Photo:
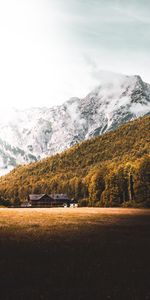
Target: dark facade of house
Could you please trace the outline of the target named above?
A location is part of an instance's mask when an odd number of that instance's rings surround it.
[[[28,203],[33,207],[54,207],[65,206],[70,206],[70,199],[66,196],[68,195],[62,194],[55,194],[51,195],[43,194],[30,194],[28,197]]]

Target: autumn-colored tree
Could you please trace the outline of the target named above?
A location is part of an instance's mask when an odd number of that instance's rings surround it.
[[[150,207],[150,156],[147,155],[138,161],[136,173],[136,177],[134,185],[135,193],[135,198],[137,203],[143,203],[143,207],[144,206]]]
[[[102,193],[105,189],[105,183],[104,176],[105,173],[103,168],[97,168],[99,167],[92,169],[86,178],[86,182],[88,187],[89,196],[91,201],[94,202],[96,202],[101,201],[101,197]]]

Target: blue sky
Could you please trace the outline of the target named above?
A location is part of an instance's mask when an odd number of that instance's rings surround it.
[[[122,73],[127,74],[140,74],[145,81],[150,82],[150,0],[104,0],[15,0],[0,0],[0,37],[1,41],[0,54],[0,77],[1,87],[0,91],[1,107],[5,107],[14,106],[22,108],[32,106],[50,106],[59,104],[73,96],[83,97],[93,88],[100,83],[101,73],[102,70]]]

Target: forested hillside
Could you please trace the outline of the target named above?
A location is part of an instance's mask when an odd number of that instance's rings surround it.
[[[150,115],[128,123],[122,126],[118,129],[112,132],[107,133],[102,136],[91,139],[75,146],[60,154],[55,155],[38,162],[18,167],[7,175],[0,178],[0,187],[1,203],[8,201],[17,203],[26,199],[29,193],[67,193],[71,198],[75,198],[79,200],[81,205],[112,206],[143,206],[150,207]]]

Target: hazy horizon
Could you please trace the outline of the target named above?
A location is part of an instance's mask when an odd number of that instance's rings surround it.
[[[85,97],[99,82],[101,70],[130,75],[140,75],[144,81],[150,82],[150,61],[149,57],[150,43],[150,2],[146,0],[144,1],[134,0],[120,1],[116,0],[100,1],[88,0],[86,1],[78,0],[33,0],[8,0],[4,1],[0,1],[0,36],[1,40],[0,59],[1,66],[0,71],[1,90],[0,88],[1,110],[11,107],[15,107],[19,109],[30,107],[49,107],[60,104],[72,97]]]

